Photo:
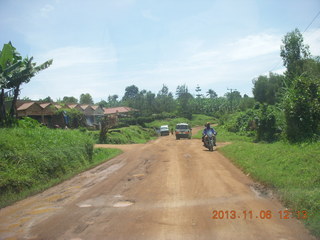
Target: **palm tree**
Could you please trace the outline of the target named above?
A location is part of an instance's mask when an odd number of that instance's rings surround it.
[[[208,94],[205,96],[209,96],[209,98],[213,98],[211,99],[216,98],[217,98],[217,94],[214,90],[210,89],[206,92]]]

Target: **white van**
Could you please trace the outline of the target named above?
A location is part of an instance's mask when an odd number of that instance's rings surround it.
[[[169,135],[169,129],[168,125],[162,125],[160,128],[160,134],[161,136],[168,135]]]

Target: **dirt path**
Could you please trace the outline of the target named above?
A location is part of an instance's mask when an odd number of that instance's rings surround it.
[[[70,239],[74,240],[105,239],[161,239],[184,240],[193,239],[197,240],[218,239],[268,239],[288,240],[299,239],[304,240],[313,239],[297,219],[280,219],[278,211],[286,209],[269,193],[260,193],[256,190],[258,186],[218,152],[208,152],[202,146],[200,140],[175,140],[174,136],[166,136],[145,144],[114,146],[125,150],[123,154],[89,171],[82,173],[74,178],[37,195],[22,201],[12,206],[0,210],[0,239]],[[214,210],[223,210],[225,214],[220,213],[221,219],[212,219]],[[273,213],[271,219],[263,219],[264,213],[269,210]],[[229,211],[228,220],[225,211]]]

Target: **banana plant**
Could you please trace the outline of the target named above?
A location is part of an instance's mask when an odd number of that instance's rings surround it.
[[[22,59],[20,55],[12,45],[10,41],[8,44],[4,44],[2,51],[0,53],[0,87],[1,91],[0,96],[0,125],[4,125],[5,122],[7,122],[7,116],[4,101],[4,90],[9,89],[13,90],[13,97],[9,114],[9,117],[12,119],[16,117],[16,103],[20,92],[20,88],[21,84],[29,82],[31,78],[35,76],[39,72],[47,68],[51,65],[53,61],[52,59],[43,63],[43,64],[36,66],[36,63],[33,62],[33,57],[29,58],[29,57]]]

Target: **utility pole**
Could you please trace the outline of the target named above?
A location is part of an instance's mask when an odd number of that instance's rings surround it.
[[[230,88],[232,89],[227,88],[228,91],[230,91],[230,96],[231,110],[232,113],[233,109],[233,94],[231,94],[235,91],[237,91],[237,89],[234,89]]]

